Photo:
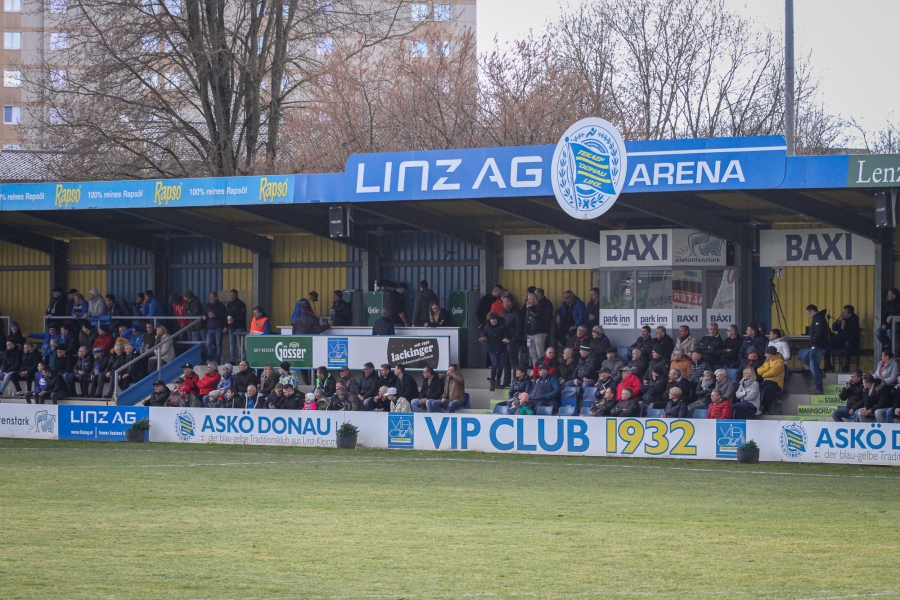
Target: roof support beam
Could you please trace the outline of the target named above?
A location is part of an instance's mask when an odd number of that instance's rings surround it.
[[[667,220],[675,224],[705,232],[740,246],[753,248],[755,244],[755,232],[753,228],[748,226],[711,216],[699,211],[691,210],[691,197],[684,195],[665,195],[639,193],[621,195],[617,201],[640,212]]]
[[[91,236],[117,242],[149,252],[154,252],[154,241],[150,235],[136,235],[126,227],[105,225],[103,220],[92,218],[96,213],[92,210],[67,210],[65,211],[51,211],[29,212],[23,214],[66,228],[81,232]]]
[[[850,232],[880,243],[883,236],[873,220],[830,203],[819,200],[807,194],[788,190],[769,190],[753,194],[743,192],[747,195],[770,204],[784,208],[796,213],[816,220],[827,225]]]
[[[172,208],[161,208],[157,209],[124,209],[120,211],[132,217],[136,217],[213,239],[268,256],[272,256],[272,241],[267,238],[243,231],[230,226],[212,221]]]
[[[304,232],[329,239],[364,250],[368,247],[365,232],[354,231],[349,238],[330,238],[328,217],[303,209],[301,205],[286,205],[250,206],[237,206],[233,207],[249,214],[253,214]]]
[[[599,225],[596,221],[576,219],[561,211],[547,207],[531,199],[523,198],[493,198],[476,201],[481,204],[504,212],[511,215],[526,219],[542,226],[547,226],[569,235],[595,242],[599,241],[599,232],[610,227]]]
[[[412,203],[379,202],[375,203],[368,203],[358,208],[367,212],[387,218],[400,223],[411,225],[417,228],[464,242],[481,248],[485,242],[480,230],[473,227],[468,223],[464,223],[459,220],[451,221],[417,207]]]

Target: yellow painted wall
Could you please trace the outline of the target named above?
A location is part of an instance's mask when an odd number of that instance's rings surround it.
[[[589,290],[597,285],[597,274],[595,270],[515,270],[505,271],[502,267],[498,269],[498,282],[511,292],[520,306],[524,303],[528,286],[541,287],[556,308],[563,302],[563,293],[567,290],[571,290],[587,304],[589,300]]]
[[[849,304],[854,306],[859,317],[862,330],[862,348],[873,348],[874,328],[877,318],[874,314],[874,266],[846,266],[842,267],[785,267],[783,279],[775,279],[777,292],[787,321],[787,328],[791,334],[803,334],[810,321],[804,310],[808,304],[815,304],[820,310],[827,308],[832,318],[839,316],[844,305]],[[865,353],[861,364],[863,368],[871,368],[872,362],[871,353]],[[782,327],[773,304],[771,319],[773,327]]]
[[[106,252],[107,246],[106,240],[98,239],[74,239],[69,242],[70,258],[69,263],[70,269],[68,275],[68,288],[75,288],[88,299],[88,291],[92,288],[97,288],[103,296],[107,293],[107,271],[105,267],[107,260]],[[85,270],[71,268],[75,266],[89,266],[92,265],[101,265],[105,268]]]
[[[46,254],[0,241],[0,266],[9,267],[21,266],[28,267],[47,267],[42,270],[16,271],[0,271],[0,314],[10,317],[12,321],[18,322],[24,333],[41,331],[43,326],[43,315],[50,298],[49,267],[50,261]]]
[[[223,244],[223,264],[246,264],[247,268],[223,268],[223,290],[227,291],[233,289],[240,290],[242,300],[246,303],[249,311],[256,301],[252,297],[252,252],[248,250],[227,244]]]
[[[319,302],[312,305],[318,316],[326,316],[330,310],[331,300],[331,292],[336,289],[346,289],[348,282],[347,268],[336,267],[334,268],[273,268],[273,307],[265,307],[276,325],[288,325],[290,316],[297,301],[313,290],[319,292]],[[273,262],[278,263],[323,262],[345,263],[347,259],[347,249],[345,245],[311,235],[290,235],[286,236],[275,236]]]

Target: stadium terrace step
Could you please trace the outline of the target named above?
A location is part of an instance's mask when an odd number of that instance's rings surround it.
[[[831,394],[827,393],[824,395],[809,395],[809,403],[814,405],[827,404],[840,405],[844,403],[844,401],[840,399],[839,395],[836,393]]]
[[[801,405],[797,406],[797,416],[813,416],[828,417],[841,405],[831,404],[816,404],[812,405]]]
[[[73,397],[59,400],[56,404],[63,405],[78,405],[105,406],[111,404],[111,400],[107,399],[81,398]],[[7,404],[27,404],[24,397],[2,397],[2,403]]]

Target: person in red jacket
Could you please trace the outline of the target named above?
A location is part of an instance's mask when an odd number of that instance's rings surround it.
[[[719,390],[715,389],[711,392],[711,403],[708,408],[707,419],[731,419],[733,414],[731,402],[728,400],[723,398]]]
[[[616,392],[616,399],[620,401],[622,400],[622,391],[626,388],[631,389],[633,397],[637,397],[638,393],[640,390],[642,383],[640,379],[632,373],[631,367],[626,365],[621,372],[622,376],[622,380],[617,387]]]
[[[201,398],[217,388],[221,377],[218,371],[218,366],[216,362],[210,361],[207,366],[207,373],[198,381],[199,394]]]
[[[559,366],[559,362],[556,356],[556,349],[552,347],[546,349],[543,360],[539,363],[534,365],[532,376],[533,381],[539,377],[538,369],[541,364],[547,364],[549,367],[549,374],[552,376],[557,376],[557,370]]]
[[[191,363],[187,363],[182,367],[183,371],[183,382],[179,389],[191,395],[199,395],[199,386],[200,378],[193,370],[193,366]]]
[[[112,335],[109,333],[107,325],[102,325],[98,327],[98,335],[95,341],[92,349],[97,348],[101,349],[105,353],[110,352],[113,348],[115,341]]]

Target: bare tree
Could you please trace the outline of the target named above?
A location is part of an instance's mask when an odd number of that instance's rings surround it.
[[[37,100],[32,108],[33,131],[26,133],[51,147],[66,150],[70,159],[61,163],[62,174],[94,178],[137,177],[225,176],[273,170],[282,144],[285,113],[305,103],[308,88],[333,52],[349,58],[411,31],[407,0],[380,3],[354,0],[69,0],[67,11],[60,16],[57,31],[67,36],[67,49],[44,56],[40,64],[25,75],[27,87]]]

